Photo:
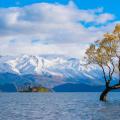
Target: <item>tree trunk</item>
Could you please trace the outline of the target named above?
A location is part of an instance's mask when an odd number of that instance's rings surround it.
[[[101,93],[100,97],[100,101],[107,101],[107,94],[112,90],[120,89],[120,84],[116,84],[114,85],[109,87],[105,87],[107,88]]]
[[[120,83],[120,56],[119,58],[118,66],[119,74],[119,85]]]
[[[108,92],[112,89],[109,88],[106,88],[101,94],[100,97],[100,101],[106,101],[107,100],[107,96]]]

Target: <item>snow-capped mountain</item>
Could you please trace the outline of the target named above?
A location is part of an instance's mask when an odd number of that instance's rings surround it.
[[[61,56],[53,56],[55,57],[49,56],[40,56],[26,55],[22,55],[20,56],[15,57],[9,56],[1,56],[0,59],[0,73],[2,74],[6,73],[13,74],[20,76],[22,76],[22,78],[30,80],[48,87],[52,87],[60,84],[67,83],[77,83],[96,84],[102,84],[102,81],[101,81],[103,78],[101,72],[101,71],[97,66],[93,65],[92,65],[88,67],[84,65],[84,61],[76,58],[73,58]]]

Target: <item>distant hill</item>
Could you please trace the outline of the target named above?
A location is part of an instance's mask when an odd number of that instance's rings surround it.
[[[84,84],[79,84],[65,83],[67,84],[60,85],[53,88],[54,91],[57,92],[99,92],[101,91],[106,87],[102,86],[92,86]]]
[[[16,87],[12,84],[3,84],[5,85],[0,85],[0,91],[3,92],[17,92],[17,91]]]

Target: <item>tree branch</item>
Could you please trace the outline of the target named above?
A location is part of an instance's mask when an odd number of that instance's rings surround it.
[[[109,65],[107,64],[106,64],[109,70],[109,80],[110,82],[112,78],[111,73],[111,69]]]
[[[106,85],[108,81],[107,80],[105,71],[103,66],[101,65],[100,65],[102,69],[104,77],[106,83]]]

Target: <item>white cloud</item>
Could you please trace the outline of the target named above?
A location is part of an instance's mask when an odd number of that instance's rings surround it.
[[[78,9],[73,2],[71,2],[67,5],[54,4],[44,3],[34,4],[27,6],[19,8],[18,7],[4,8],[0,8],[0,45],[1,43],[0,52],[2,54],[19,54],[23,53],[30,54],[45,54],[54,53],[79,56],[82,54],[88,44],[93,41],[100,38],[103,33],[103,28],[105,32],[109,28],[107,27],[112,28],[114,23],[110,23],[108,22],[115,19],[114,15],[107,13],[103,13],[103,8],[99,8],[91,10],[86,10]],[[99,25],[100,27],[99,28],[94,25]],[[87,24],[89,24],[89,27],[86,27]]]
[[[96,20],[96,21],[98,24],[101,23],[105,23],[110,20],[113,20],[114,18],[114,16],[112,14],[104,13],[105,14],[101,14]]]

